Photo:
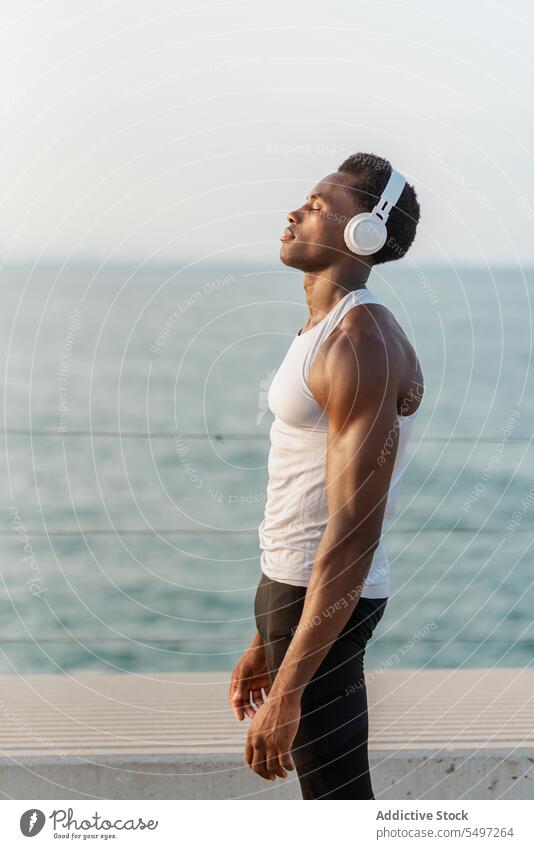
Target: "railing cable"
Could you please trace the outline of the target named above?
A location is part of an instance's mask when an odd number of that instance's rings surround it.
[[[218,441],[229,441],[268,440],[268,433],[250,433],[245,432],[237,433],[206,432],[138,431],[128,431],[69,429],[64,431],[57,429],[47,428],[22,429],[18,428],[0,428],[0,433],[6,436],[19,436],[69,438],[83,437],[100,438],[165,440],[163,439],[202,439]],[[414,437],[414,442],[437,443],[473,443],[492,444],[504,440],[503,436],[475,436],[471,435],[457,436],[428,436]],[[528,443],[534,440],[534,434],[530,436],[510,436],[506,438],[506,442]]]

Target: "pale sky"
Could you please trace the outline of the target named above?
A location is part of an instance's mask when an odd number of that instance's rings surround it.
[[[301,204],[313,183],[335,169],[350,152],[363,151],[385,155],[417,187],[422,209],[422,224],[411,255],[417,262],[534,264],[533,122],[531,48],[534,38],[534,14],[528,0],[497,4],[483,0],[368,2],[293,0],[245,1],[79,0],[3,0],[1,14],[2,145],[0,251],[4,262],[32,259],[36,256],[170,261],[187,258],[218,262],[274,260],[287,211]]]

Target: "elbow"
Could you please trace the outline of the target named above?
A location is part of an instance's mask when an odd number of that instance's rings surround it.
[[[326,559],[335,561],[339,565],[352,569],[356,572],[363,571],[367,573],[374,555],[380,544],[382,534],[368,530],[364,532],[360,529],[352,531],[342,534],[336,534],[334,538],[329,535],[325,551]]]

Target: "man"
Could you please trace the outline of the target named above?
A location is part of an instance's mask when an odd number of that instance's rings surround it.
[[[281,262],[303,271],[309,318],[295,337],[269,389],[268,404],[275,417],[272,427],[266,510],[259,529],[262,574],[255,598],[256,635],[231,675],[230,701],[238,719],[250,717],[244,759],[254,772],[268,780],[285,777],[295,766],[304,799],[374,799],[368,764],[368,718],[363,662],[365,647],[384,611],[389,593],[389,564],[382,541],[382,532],[392,519],[406,445],[422,397],[423,379],[417,356],[394,316],[365,285],[373,266],[404,256],[414,238],[420,210],[415,191],[385,159],[369,154],[355,154],[315,186],[301,207],[287,215],[289,224],[281,238]]]

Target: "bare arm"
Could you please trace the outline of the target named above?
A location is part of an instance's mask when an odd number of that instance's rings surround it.
[[[326,474],[329,519],[315,559],[299,625],[279,670],[271,692],[272,697],[300,699],[304,689],[349,618],[357,604],[375,552],[380,540],[383,518],[396,454],[397,418],[397,402],[395,381],[391,381],[383,343],[372,334],[359,340],[356,360],[353,341],[343,335],[326,358],[325,366],[334,377],[323,403],[329,420]],[[385,455],[382,448],[393,437],[394,449]],[[381,455],[385,462],[377,462]]]
[[[334,376],[321,381],[314,393],[328,415],[326,482],[329,519],[315,558],[299,625],[279,669],[267,702],[257,714],[249,730],[245,759],[264,778],[285,777],[284,768],[292,768],[289,750],[297,730],[303,691],[348,620],[358,601],[380,538],[385,507],[396,453],[397,421],[397,382],[388,362],[383,341],[378,333],[364,331],[356,337],[340,336],[329,350],[319,373]],[[382,450],[389,436],[393,441],[393,450],[384,455]],[[377,462],[382,452],[385,462]]]

